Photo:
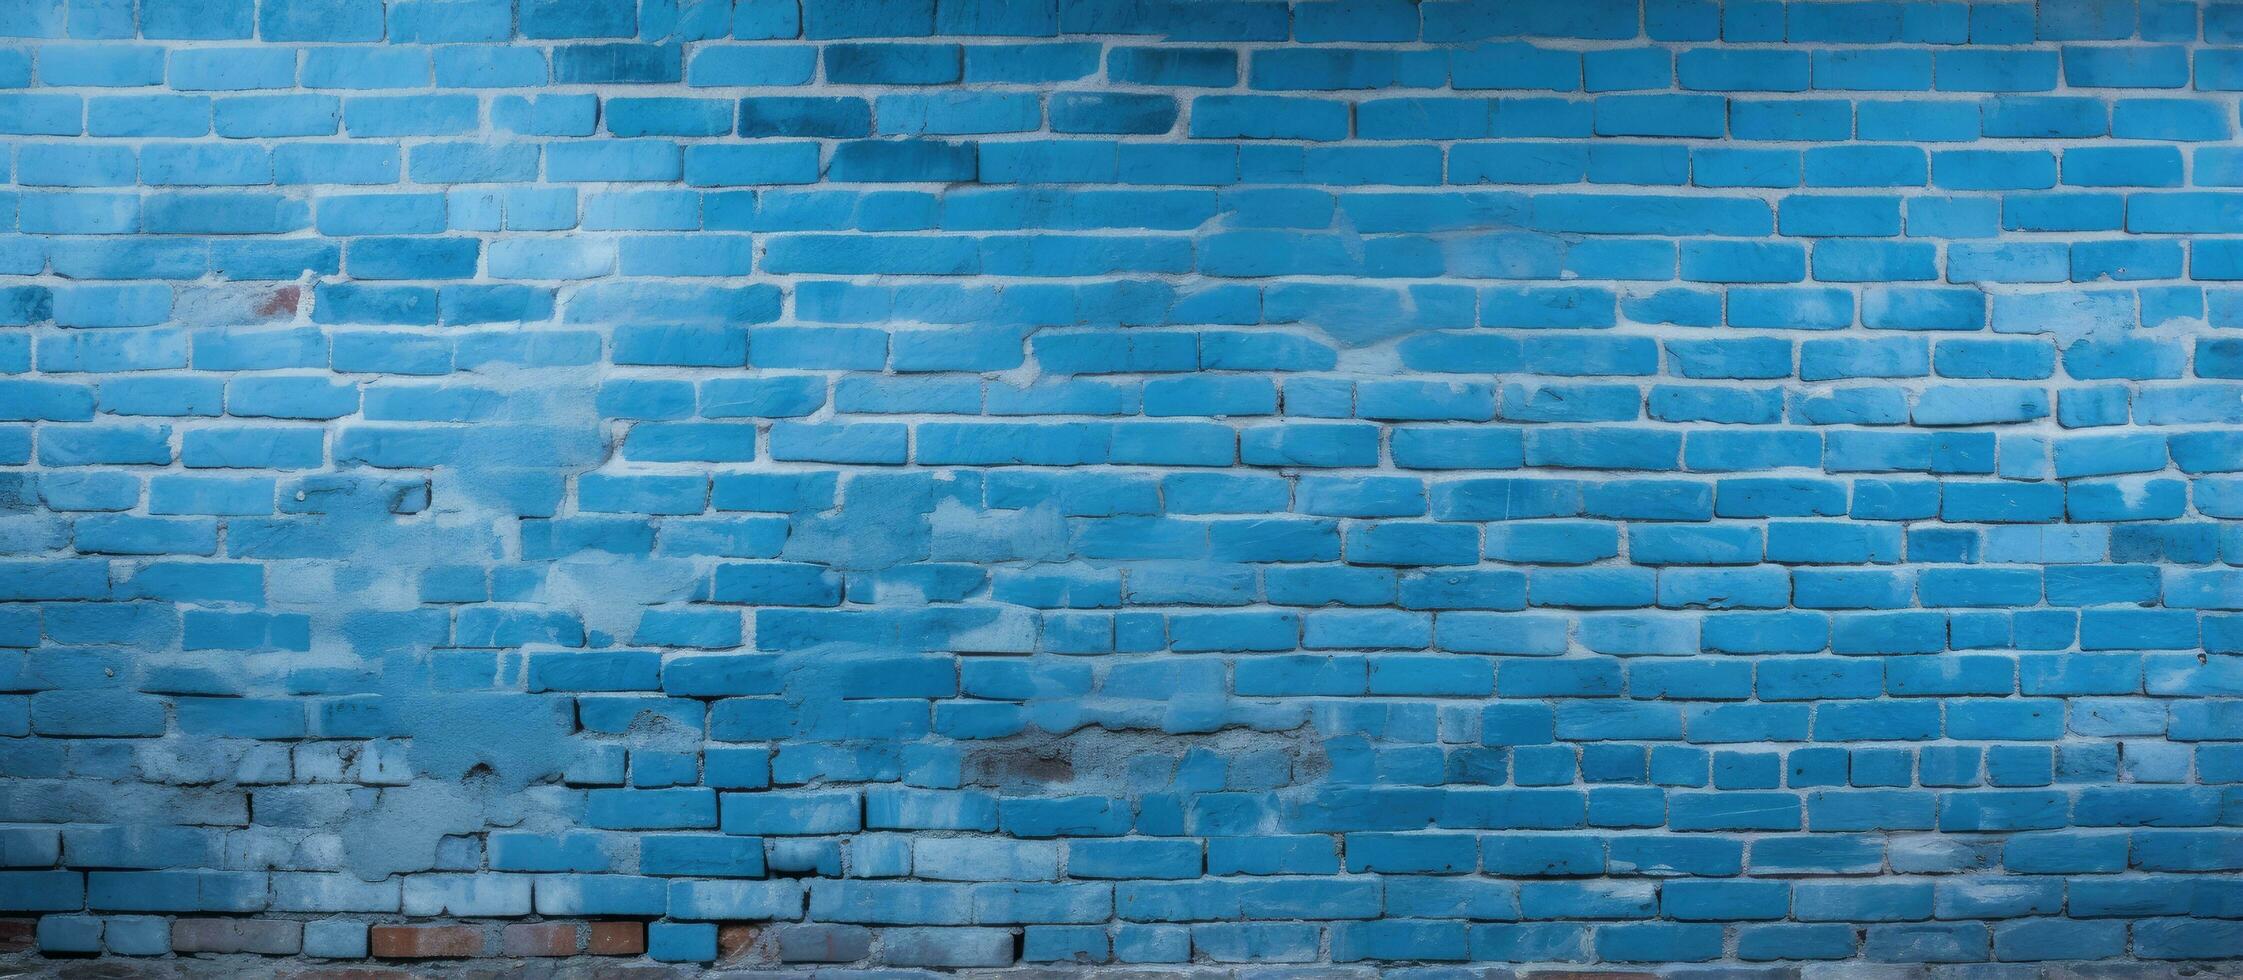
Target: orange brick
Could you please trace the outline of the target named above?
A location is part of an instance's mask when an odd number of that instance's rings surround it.
[[[486,936],[481,928],[469,926],[389,926],[373,926],[369,932],[370,951],[373,957],[395,959],[461,958],[483,955]]]
[[[634,956],[645,952],[645,928],[643,923],[635,921],[604,921],[590,923],[590,938],[588,951],[594,955],[619,956]]]
[[[578,925],[573,922],[548,922],[544,923],[517,923],[506,925],[502,935],[502,949],[506,956],[541,957],[558,957],[575,955],[578,949]]]
[[[763,932],[761,926],[745,923],[724,923],[719,926],[718,942],[720,962],[737,963],[759,942]]]

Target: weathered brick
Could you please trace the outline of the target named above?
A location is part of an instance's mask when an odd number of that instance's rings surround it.
[[[817,924],[774,927],[779,957],[783,962],[844,963],[859,961],[869,955],[872,936],[872,931],[860,926]]]
[[[579,946],[579,928],[574,922],[548,922],[544,923],[510,923],[502,929],[501,954],[511,956],[568,956],[577,954]]]
[[[595,921],[589,924],[589,934],[586,950],[593,955],[612,956],[628,956],[643,953],[645,949],[645,929],[643,923],[634,921]]]
[[[237,953],[242,952],[270,955],[293,955],[301,950],[303,926],[300,922],[288,920],[253,919],[179,918],[172,922],[172,947],[175,952]]]
[[[418,926],[378,925],[369,929],[370,954],[376,958],[391,959],[460,958],[481,955],[486,951],[486,931],[480,927],[463,925],[447,926]]]
[[[718,927],[717,944],[719,962],[738,963],[749,957],[762,941],[766,932],[762,926],[746,923],[720,923]]]

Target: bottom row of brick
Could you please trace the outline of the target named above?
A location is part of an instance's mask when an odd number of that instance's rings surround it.
[[[35,948],[49,954],[89,954],[103,952],[126,955],[250,953],[277,956],[305,955],[338,959],[454,959],[484,957],[638,956],[648,952],[648,924],[636,921],[506,923],[498,932],[495,948],[490,930],[478,925],[370,925],[362,921],[213,918],[166,919],[153,916],[54,915],[38,919],[0,919],[0,952],[20,952]],[[713,947],[716,926],[656,923],[657,937],[676,949],[701,946],[702,931]],[[691,934],[667,935],[671,929],[690,930]]]
[[[497,958],[640,957],[671,964],[743,963],[842,964],[877,958],[889,967],[986,968],[1036,964],[1188,963],[1196,953],[1216,963],[1308,963],[1320,958],[1326,934],[1318,923],[1233,922],[1125,925],[1111,934],[1105,925],[1031,925],[1025,930],[979,927],[894,927],[878,930],[855,924],[784,922],[565,921],[372,924],[366,920],[64,915],[0,920],[0,954],[151,957],[239,954],[331,960],[431,961]],[[2235,960],[2243,945],[2243,920],[2163,918],[2132,921],[2026,918],[1991,927],[1979,922],[1868,924],[1866,958],[1881,964],[1935,964],[2004,961],[2109,960],[2127,953],[2154,960]],[[1332,924],[1330,955],[1334,961],[1430,961],[1589,962],[1589,931],[1566,923],[1472,924],[1454,921],[1384,920]],[[1713,923],[1605,922],[1594,926],[1596,958],[1621,963],[1705,963],[1723,957],[1728,929]],[[1735,934],[1734,954],[1748,961],[1849,959],[1862,952],[1860,926],[1837,923],[1764,923]]]

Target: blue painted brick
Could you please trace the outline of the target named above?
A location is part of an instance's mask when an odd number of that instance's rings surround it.
[[[125,957],[236,950],[347,963],[371,952],[362,914],[644,919],[653,960],[715,962],[724,921],[771,921],[780,960],[852,968],[1000,969],[1021,963],[1564,964],[2089,962],[2108,969],[2236,956],[2225,789],[2240,778],[2238,682],[2239,344],[2243,165],[2219,96],[2243,88],[2236,10],[2167,0],[1965,4],[1664,0],[1198,3],[900,0],[83,0],[0,10],[0,131],[17,139],[0,202],[0,375],[0,669],[14,811],[0,816],[0,910],[36,915],[49,953]],[[212,826],[256,837],[338,827],[279,873],[220,870]],[[126,833],[48,798],[83,782],[147,816]],[[218,737],[223,760],[142,752]]]

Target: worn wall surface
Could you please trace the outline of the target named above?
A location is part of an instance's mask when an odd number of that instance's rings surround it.
[[[1572,968],[1768,977],[2165,977],[2243,952],[2243,442],[2242,6],[2149,0],[1863,3],[1651,0],[8,0],[0,5],[0,649],[0,963],[29,972],[249,974],[469,960],[550,970],[858,967],[1136,969],[1488,977]]]

